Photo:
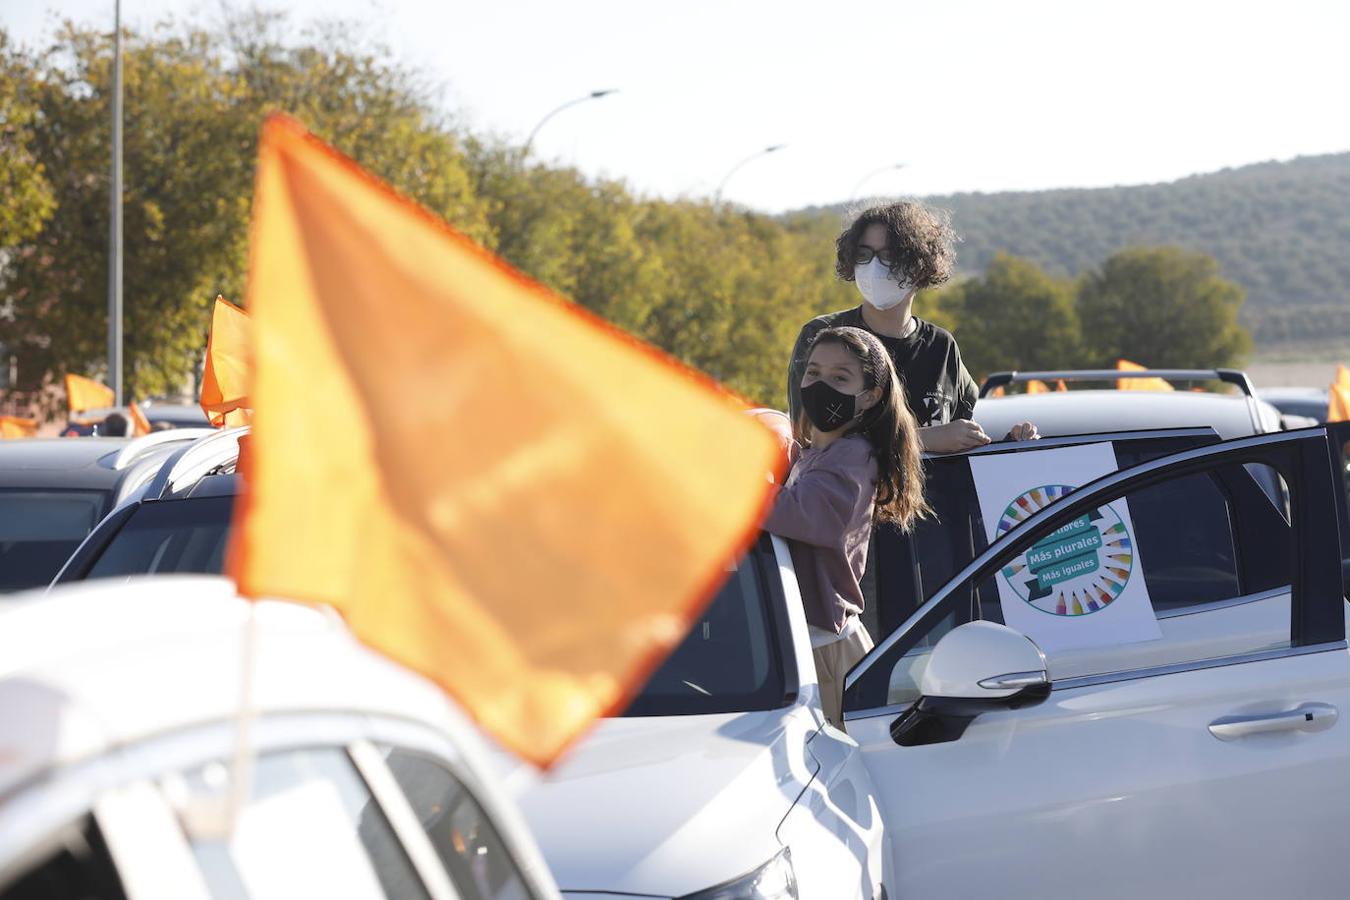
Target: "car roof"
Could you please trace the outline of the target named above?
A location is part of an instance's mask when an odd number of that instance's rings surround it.
[[[240,700],[242,647],[250,604],[238,597],[232,582],[222,577],[161,575],[120,581],[100,580],[10,596],[0,607],[0,704],[0,797],[55,768],[95,758],[131,742],[190,726],[234,719]],[[260,713],[317,711],[379,714],[426,723],[463,745],[471,729],[434,685],[356,643],[336,614],[293,603],[263,601],[256,605],[253,705]]]
[[[124,481],[138,483],[154,471],[172,450],[209,433],[207,429],[181,429],[135,438],[120,437],[36,438],[0,441],[0,488],[25,489],[114,491],[122,487]]]
[[[1041,434],[1049,436],[1101,432],[1196,426],[1211,426],[1223,440],[1255,433],[1251,408],[1246,397],[1203,392],[1173,391],[1073,390],[1069,391],[981,398],[976,405],[973,417],[993,439],[1000,439],[1016,422],[1027,421],[1034,423]]]

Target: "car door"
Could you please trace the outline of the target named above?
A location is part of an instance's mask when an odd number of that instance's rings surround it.
[[[1188,450],[1101,478],[1032,516],[981,553],[860,662],[845,681],[845,722],[871,777],[892,850],[887,883],[891,896],[947,897],[1174,896],[1184,890],[1211,896],[1333,896],[1343,891],[1342,843],[1350,821],[1350,724],[1336,721],[1350,705],[1350,655],[1346,651],[1341,526],[1347,520],[1340,448],[1347,436],[1310,428]],[[994,580],[1072,524],[1122,500],[1132,515],[1137,545],[1141,583],[1169,601],[1153,605],[1161,637],[1143,642],[1044,653],[1042,683],[1004,700],[955,703],[922,695],[927,664],[942,649],[940,639],[970,621],[1000,621],[1004,605]],[[1261,488],[1262,477],[1275,477],[1289,495],[1284,507]],[[905,724],[927,707],[939,727],[911,731]],[[1196,505],[1207,484],[1222,505],[1207,511]],[[980,687],[1012,683],[1001,671]]]

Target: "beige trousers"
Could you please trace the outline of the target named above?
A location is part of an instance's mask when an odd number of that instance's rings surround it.
[[[824,714],[827,719],[838,727],[843,729],[842,706],[842,695],[845,677],[849,670],[873,648],[874,644],[867,630],[859,621],[852,632],[838,640],[813,649]]]

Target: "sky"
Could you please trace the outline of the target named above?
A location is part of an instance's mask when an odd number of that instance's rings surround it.
[[[361,23],[361,31],[440,84],[443,107],[467,127],[521,141],[550,109],[597,89],[619,92],[566,109],[543,125],[533,145],[537,158],[623,181],[643,195],[667,197],[711,197],[725,178],[724,199],[768,212],[847,201],[856,195],[918,195],[1154,183],[1261,161],[1350,150],[1346,95],[1350,82],[1350,2],[1310,0],[1209,2],[1205,0],[928,0],[878,0],[852,5],[791,0],[573,0],[286,0],[294,21],[336,16]],[[111,29],[113,0],[0,0],[0,24],[20,43],[40,44],[61,18]],[[141,28],[167,16],[206,23],[220,18],[221,0],[121,0],[124,23]],[[752,159],[728,178],[736,164],[777,143],[784,149]]]

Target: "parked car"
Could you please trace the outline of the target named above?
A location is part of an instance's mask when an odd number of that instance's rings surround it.
[[[357,644],[336,617],[296,604],[261,602],[248,626],[249,608],[224,578],[162,578],[71,587],[0,613],[0,849],[0,898],[11,900],[74,898],[461,898],[465,900],[553,900],[557,890],[518,813],[487,773],[485,750],[475,731],[434,686]],[[255,754],[250,792],[231,834],[222,828],[240,717],[242,641],[250,626],[255,636],[249,750]]]
[[[991,374],[982,384],[974,415],[990,436],[1005,435],[1014,423],[1033,421],[1042,435],[1062,435],[1158,428],[1209,426],[1223,439],[1282,430],[1279,410],[1257,396],[1249,378],[1242,372],[1229,369],[1206,370],[1151,370],[1131,372],[1112,370],[1073,370],[1038,372],[1003,372]],[[1190,391],[1122,391],[1113,389],[1120,378],[1160,378],[1170,381],[1201,383],[1224,382],[1237,389],[1231,394]],[[996,389],[1035,380],[1050,384],[1063,380],[1067,383],[1105,382],[1110,388],[1031,394],[1012,394],[1001,397],[990,396]]]
[[[141,438],[30,439],[0,442],[0,593],[48,584],[77,546],[106,514],[148,482],[175,446],[180,446],[207,433],[199,429],[151,434]]]
[[[100,578],[121,578],[152,574],[221,574],[234,502],[242,484],[235,472],[241,440],[249,431],[248,427],[218,431],[212,430],[160,458],[156,470],[125,498],[70,554],[51,582],[57,584]]]
[[[1259,391],[1259,397],[1274,406],[1283,414],[1289,416],[1296,416],[1312,420],[1318,424],[1325,422],[1328,411],[1329,399],[1326,388],[1294,387],[1266,389]]]
[[[753,897],[928,897],[1163,896],[1198,878],[1238,897],[1266,897],[1282,888],[1304,896],[1334,893],[1340,877],[1332,848],[1350,816],[1333,787],[1350,768],[1350,731],[1327,729],[1328,707],[1350,702],[1350,653],[1346,653],[1341,534],[1350,538],[1333,445],[1322,430],[1256,436],[1223,443],[1207,428],[1012,443],[942,460],[954,485],[982,454],[1031,453],[1108,440],[1122,464],[1147,460],[1072,493],[935,583],[926,556],[902,569],[930,597],[849,674],[845,702],[847,734],[824,722],[799,595],[785,543],[765,535],[623,717],[604,720],[561,764],[522,793],[519,802],[568,896]],[[1048,657],[1005,625],[986,579],[1014,556],[1096,503],[1127,495],[1162,640]],[[980,517],[978,497],[956,487],[948,499],[944,541],[963,543]],[[1296,487],[1292,521],[1262,491],[1248,465],[1277,466]],[[1261,852],[1233,853],[1251,831]]]

